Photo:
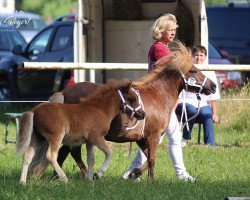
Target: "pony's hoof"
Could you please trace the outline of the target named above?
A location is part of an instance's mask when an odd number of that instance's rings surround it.
[[[95,173],[93,176],[93,180],[97,180],[101,177],[97,174],[99,173]]]

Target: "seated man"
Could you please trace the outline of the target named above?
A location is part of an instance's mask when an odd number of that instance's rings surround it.
[[[203,94],[200,94],[201,99],[200,104],[200,110],[196,118],[190,120],[186,126],[184,127],[183,132],[182,146],[186,146],[188,141],[191,140],[191,134],[194,123],[197,122],[203,124],[204,139],[204,143],[211,146],[215,146],[214,123],[218,123],[219,120],[217,114],[217,100],[220,99],[219,87],[217,86],[216,93],[207,96]],[[196,94],[187,91],[183,91],[179,97],[179,103],[176,109],[176,113],[179,119],[182,117],[182,122],[185,123],[187,119],[191,118],[193,116],[197,113],[198,107],[198,100]],[[196,64],[203,64],[207,56],[207,51],[205,47],[201,46],[196,46],[192,51],[194,59]],[[212,80],[217,84],[217,80],[216,75],[214,71],[203,71],[204,75],[208,76]],[[186,107],[186,116],[185,117],[185,112],[181,114]],[[184,104],[185,108],[183,109]]]

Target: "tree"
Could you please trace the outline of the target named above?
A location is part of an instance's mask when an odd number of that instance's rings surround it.
[[[31,0],[22,0],[22,5],[21,7],[22,11],[27,11],[36,13],[40,15],[45,19],[50,19],[48,18],[54,19],[62,15],[71,13],[70,12],[70,9],[77,6],[77,0],[52,0],[54,1],[48,0],[41,0],[37,1]]]
[[[206,4],[206,6],[223,5],[227,5],[227,1],[225,0],[204,0]]]

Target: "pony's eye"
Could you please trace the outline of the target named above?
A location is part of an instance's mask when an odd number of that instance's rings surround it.
[[[197,71],[195,70],[190,70],[189,72],[193,74],[197,73]]]
[[[131,103],[132,102],[136,101],[136,99],[137,98],[133,97],[131,98],[130,99]]]

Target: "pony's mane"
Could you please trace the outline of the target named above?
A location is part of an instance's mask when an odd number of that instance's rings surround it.
[[[161,75],[165,74],[169,71],[180,71],[184,74],[186,74],[193,64],[193,59],[192,55],[191,50],[178,41],[174,41],[174,47],[171,48],[171,54],[167,56],[163,57],[156,62],[156,67],[154,70],[143,77],[137,82],[134,83],[134,85],[141,86],[152,81],[152,80],[157,78]]]

